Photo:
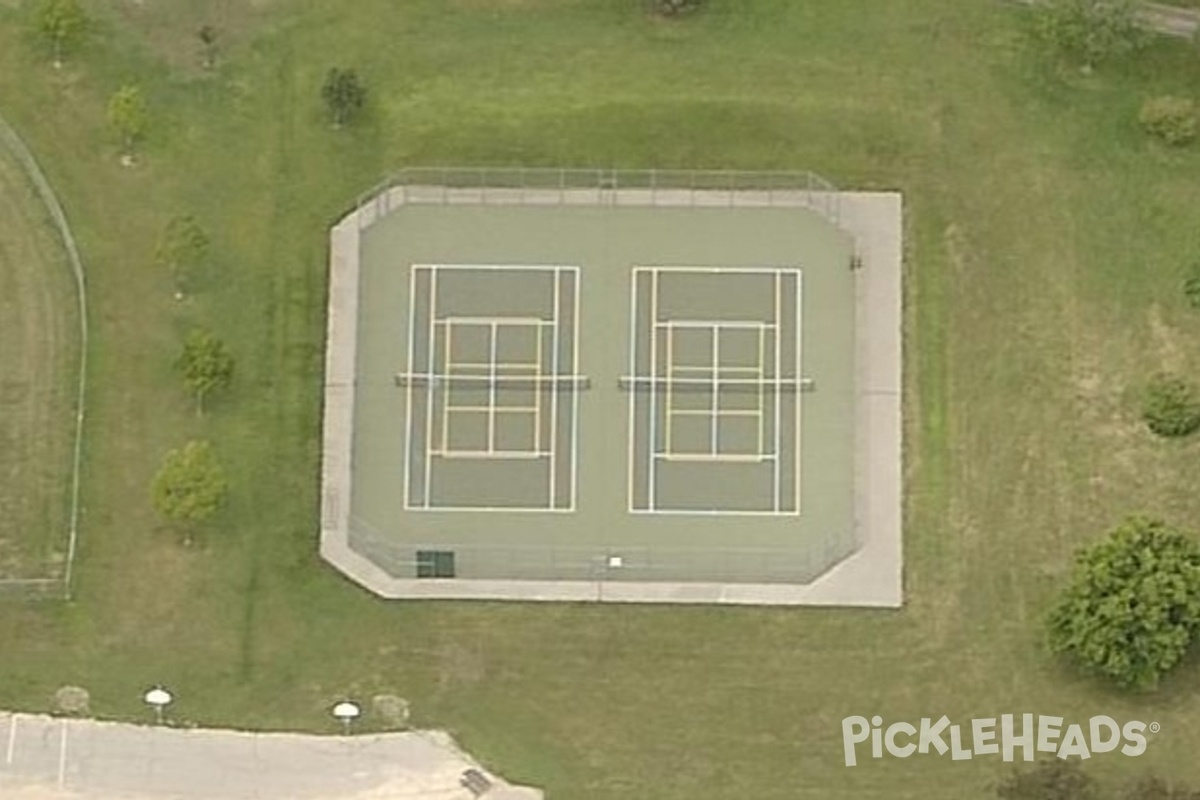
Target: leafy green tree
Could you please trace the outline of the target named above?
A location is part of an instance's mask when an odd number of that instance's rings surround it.
[[[206,260],[209,252],[210,240],[207,234],[194,217],[190,215],[180,215],[171,219],[163,230],[156,247],[155,256],[157,263],[163,268],[170,271],[176,288],[177,297],[181,297],[196,273]]]
[[[194,526],[207,520],[219,509],[225,498],[228,486],[224,472],[208,441],[188,441],[182,448],[169,451],[152,484],[152,502],[157,513],[165,520],[182,526],[190,539]]]
[[[123,150],[122,161],[127,165],[133,163],[133,153],[136,142],[143,134],[148,122],[148,115],[144,99],[139,88],[131,85],[126,85],[113,94],[108,104],[108,122],[121,138]]]
[[[358,75],[353,69],[342,69],[334,66],[328,72],[321,91],[322,97],[333,119],[335,127],[341,127],[352,120],[361,110],[365,103],[366,89]]]
[[[229,385],[234,374],[235,360],[222,341],[205,331],[197,330],[189,334],[185,341],[183,350],[177,362],[178,369],[182,372],[186,388],[196,396],[198,413],[203,414],[205,398],[212,392]]]
[[[1183,657],[1200,622],[1200,549],[1195,540],[1157,520],[1133,516],[1102,540],[1078,553],[1069,584],[1058,598],[1048,618],[1049,642],[1053,652],[1065,655],[1125,687],[1150,688]]]
[[[1141,49],[1148,42],[1149,34],[1139,18],[1140,1],[1136,0],[1045,0],[1036,7],[1036,30],[1039,36],[1060,54],[1089,71],[1103,62],[1113,60]]]
[[[78,42],[85,31],[87,20],[77,0],[44,0],[38,12],[38,31],[51,47],[53,52],[53,63],[56,68],[62,68],[64,51]]]
[[[1094,800],[1098,797],[1096,782],[1082,770],[1079,763],[1055,758],[1038,762],[1029,768],[1013,773],[996,786],[996,796],[1002,800]]]

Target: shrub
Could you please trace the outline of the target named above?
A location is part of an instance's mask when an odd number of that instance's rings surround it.
[[[701,0],[651,0],[651,6],[653,11],[659,15],[668,17],[681,15],[696,11],[701,6]]]
[[[1030,767],[1009,775],[996,786],[996,796],[1002,800],[1094,800],[1097,796],[1097,785],[1089,775],[1083,772],[1079,762],[1056,759],[1042,760]]]
[[[1200,428],[1200,402],[1191,386],[1181,377],[1163,372],[1152,379],[1146,389],[1143,410],[1143,417],[1152,432],[1165,437],[1180,437],[1188,435]]]
[[[1200,309],[1200,260],[1192,266],[1190,271],[1183,281],[1183,292],[1189,305],[1196,309]]]
[[[1195,139],[1197,134],[1197,115],[1195,103],[1191,99],[1168,96],[1160,96],[1148,100],[1143,104],[1139,117],[1141,125],[1147,133],[1175,146],[1185,145]]]
[[[1086,667],[1114,680],[1123,687],[1150,688],[1183,657],[1200,622],[1200,544],[1160,521],[1135,517],[1126,521],[1103,540],[1077,554],[1069,585],[1060,595],[1048,619],[1050,647],[1054,652],[1069,655]]]

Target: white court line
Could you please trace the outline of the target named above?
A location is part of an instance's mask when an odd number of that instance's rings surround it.
[[[67,752],[67,719],[61,720],[60,737],[60,751],[58,767],[58,787],[61,791],[65,785],[66,762]]]
[[[558,393],[556,389],[551,392],[550,405],[550,424],[549,489],[549,504],[553,509],[557,504],[557,459],[558,443],[557,437],[558,423]],[[558,375],[560,320],[561,271],[555,270],[553,280],[553,293],[552,316],[553,321],[551,354],[552,362],[551,377],[556,379]],[[538,365],[540,378],[542,363],[542,338],[540,328],[537,335],[538,348]],[[536,419],[536,444],[540,448],[542,421],[540,412]],[[542,391],[537,394],[539,407],[542,402]],[[576,374],[573,366],[570,374]]]
[[[406,388],[406,447],[404,469],[404,504],[406,509],[411,506],[411,463],[413,455],[413,407],[414,389],[412,381],[408,381]],[[416,343],[415,336],[415,322],[417,303],[416,293],[418,268],[413,267],[410,271],[408,338],[408,363],[407,367],[410,374],[414,371],[415,364]]]
[[[658,265],[654,266],[643,266],[635,267],[635,271],[670,272],[689,272],[709,274],[750,275],[768,275],[773,276],[781,272],[792,271],[788,268],[760,267],[749,267],[745,268],[733,267],[666,265]]]
[[[649,401],[650,407],[649,419],[648,466],[648,510],[656,510],[657,494],[657,463],[655,457],[657,453],[657,423],[658,399],[657,362],[658,302],[658,270],[652,270],[650,285],[650,306],[652,325],[650,332],[651,345],[650,362],[650,375],[655,378],[655,382],[651,384]]]
[[[458,514],[475,512],[482,513],[516,512],[527,513],[547,513],[564,514],[571,513],[573,509],[563,508],[555,509],[544,506],[527,507],[523,506],[486,506],[470,507],[448,506],[439,506],[426,509],[412,509],[429,515],[445,512]]]
[[[442,410],[442,433],[440,441],[436,445],[431,442],[427,445],[434,450],[443,452],[451,449],[449,434],[451,412],[457,408],[453,404],[453,396],[450,385],[446,384],[445,397]],[[452,344],[453,325],[446,325],[444,335],[446,359],[445,375],[450,376],[454,374],[454,368]],[[428,365],[432,372],[433,365]]]
[[[10,717],[9,735],[6,754],[6,764],[11,765],[14,759],[16,740],[18,715],[14,714]]]
[[[578,387],[574,387],[572,391],[572,464],[569,511],[574,512],[577,500],[579,437],[579,413],[580,391]],[[573,342],[571,368],[571,375],[579,374],[580,361],[579,357],[580,305],[579,301],[581,288],[580,271],[578,267],[570,267],[573,281],[573,319],[572,338]]]
[[[712,396],[710,400],[710,410],[712,414],[710,438],[710,455],[716,456],[720,453],[719,440],[719,425],[720,413],[719,390],[720,385],[719,380],[720,364],[719,357],[721,328],[719,324],[712,324],[712,359],[711,364]]]
[[[432,433],[434,398],[436,389],[432,381],[426,385],[427,402],[424,447],[424,494],[422,507],[427,508],[431,505],[432,462]],[[430,273],[429,322],[428,334],[429,338],[427,357],[428,369],[432,372],[434,368],[434,360],[436,355],[437,319],[437,281],[438,271],[435,267]]]
[[[497,403],[498,386],[496,382],[497,373],[496,368],[498,344],[498,334],[500,327],[499,323],[492,322],[490,328],[490,348],[491,370],[489,377],[491,381],[489,388],[488,441],[488,452],[495,452],[495,410]]]
[[[529,265],[513,264],[509,265],[487,264],[421,264],[416,266],[442,271],[485,271],[490,270],[518,272],[551,271],[570,267],[566,265]]]
[[[679,385],[711,386],[712,382],[711,378],[696,379],[686,378],[678,378],[669,380],[665,378],[654,379],[644,376],[621,376],[619,380],[624,384],[635,384],[639,385],[654,384],[664,385],[668,384]],[[775,386],[776,380],[758,377],[741,379],[735,378],[722,378],[721,385],[744,386]],[[801,389],[808,385],[808,379],[784,379],[777,382],[786,387],[794,387]],[[705,369],[705,374],[709,373],[710,369]],[[756,370],[760,375],[762,370]]]
[[[668,509],[651,510],[645,509],[635,509],[629,513],[651,516],[659,515],[682,516],[714,516],[747,517],[778,517],[782,515],[772,511],[713,509]]]
[[[482,327],[491,325],[548,327],[554,323],[541,317],[480,316],[447,316],[437,320],[438,325],[465,325]]]
[[[635,469],[635,444],[637,421],[636,409],[637,393],[630,391],[628,412],[627,447],[628,458],[627,479],[627,511],[632,512],[636,507],[635,483],[634,479]],[[630,375],[638,375],[637,350],[638,330],[637,326],[638,314],[638,271],[635,267],[631,274],[630,290],[629,357]]]
[[[764,454],[760,455],[750,454],[719,454],[715,455],[703,453],[658,453],[655,458],[664,461],[722,463],[730,462],[745,463],[759,463],[776,461],[775,457]]]
[[[801,502],[802,434],[802,419],[801,410],[804,399],[798,392],[794,402],[794,413],[795,435],[793,459],[795,478],[794,513],[799,515]],[[794,274],[796,283],[795,312],[795,318],[796,378],[802,381],[804,362],[802,356],[803,337],[802,332],[802,305],[803,295],[802,288],[803,270],[796,270]]]
[[[669,320],[665,326],[666,338],[666,367],[667,379],[665,383],[665,404],[666,410],[665,429],[665,452],[673,452],[672,428],[673,422],[672,417],[674,409],[674,396],[673,391],[674,383],[672,378],[674,359],[674,331]],[[656,332],[651,337],[658,336]]]
[[[780,429],[782,388],[781,362],[782,324],[782,273],[777,273],[774,282],[774,299],[775,303],[774,320],[776,326],[774,330],[775,347],[774,372],[775,385],[774,412],[774,448],[775,457],[773,475],[773,510],[779,514],[781,503],[781,472],[782,438]]]
[[[758,320],[718,320],[708,319],[704,320],[676,318],[662,321],[656,321],[656,327],[670,326],[674,328],[695,329],[711,329],[717,326],[730,329],[736,329],[757,330],[763,327],[772,328],[776,327],[774,323],[769,323]]]
[[[757,392],[757,451],[762,455],[765,436],[765,425],[764,392],[765,384],[760,382]],[[760,328],[758,338],[758,355],[757,359],[759,375],[762,376],[763,366],[765,362],[765,354],[766,328]]]
[[[462,450],[434,450],[434,454],[442,457],[465,460],[505,460],[510,459],[531,460],[538,460],[546,456],[548,452],[524,450]]]

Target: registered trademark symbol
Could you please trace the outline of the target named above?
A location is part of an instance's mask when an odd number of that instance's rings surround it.
[[[1158,733],[1161,728],[1160,724],[1157,722],[1153,722],[1148,726],[1150,732],[1154,734]]]

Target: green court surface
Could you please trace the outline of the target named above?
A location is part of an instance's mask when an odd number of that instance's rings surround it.
[[[855,294],[850,237],[812,211],[794,208],[498,206],[470,205],[405,205],[362,231],[349,545],[395,577],[524,580],[605,580],[756,583],[808,582],[855,549]]]

